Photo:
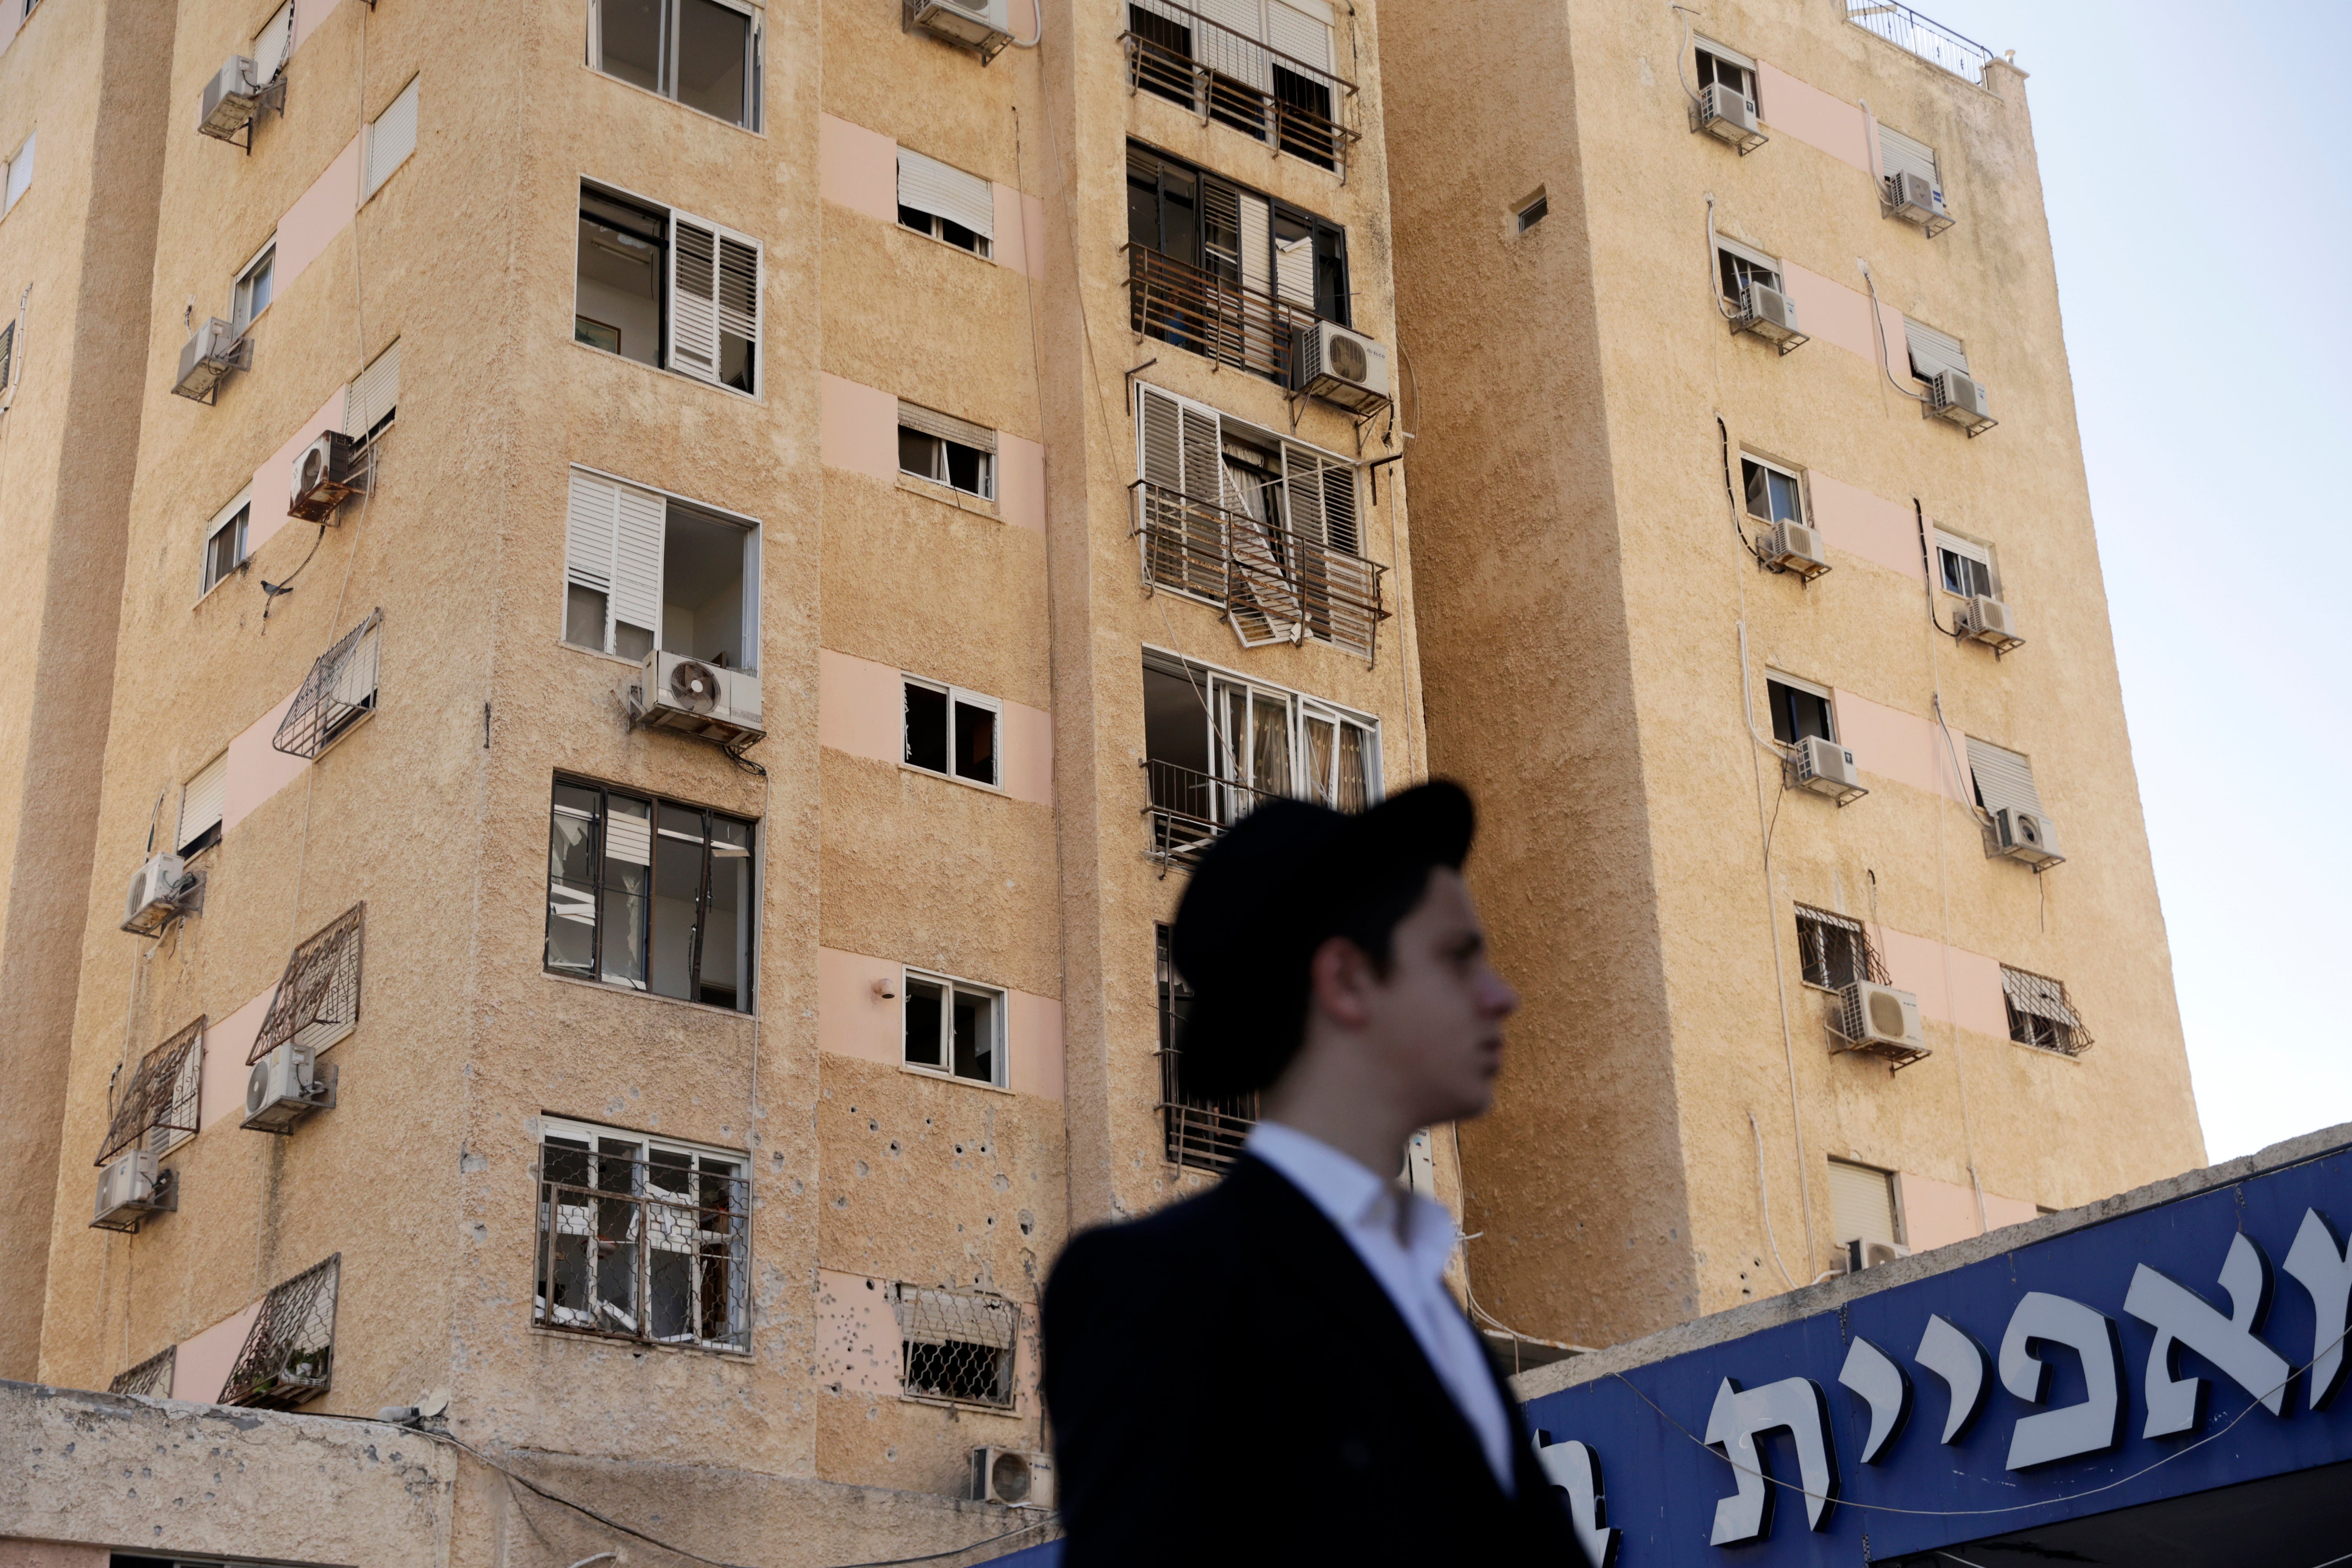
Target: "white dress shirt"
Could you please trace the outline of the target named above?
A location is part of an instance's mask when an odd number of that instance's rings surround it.
[[[1318,1139],[1277,1123],[1260,1121],[1246,1139],[1245,1151],[1273,1167],[1300,1190],[1337,1228],[1383,1290],[1481,1444],[1488,1462],[1507,1496],[1515,1493],[1510,1422],[1476,1334],[1443,1284],[1443,1273],[1457,1238],[1448,1211],[1427,1198],[1412,1194]]]

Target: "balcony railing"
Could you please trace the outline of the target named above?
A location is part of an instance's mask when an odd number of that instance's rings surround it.
[[[1384,567],[1298,533],[1150,482],[1139,480],[1131,485],[1144,582],[1198,597],[1226,612],[1245,646],[1317,638],[1370,660],[1374,656],[1378,623],[1385,618],[1381,580]]]
[[[1147,775],[1151,858],[1161,862],[1192,866],[1223,831],[1275,795],[1159,759],[1148,759],[1144,765]]]
[[[1255,1092],[1228,1096],[1205,1096],[1185,1092],[1179,1082],[1179,1053],[1171,1044],[1160,1051],[1161,1094],[1167,1160],[1170,1164],[1219,1172],[1227,1170],[1241,1153],[1246,1138],[1260,1116],[1260,1097]],[[1163,1021],[1163,1038],[1172,1039],[1172,1029]]]
[[[1992,51],[1923,16],[1905,5],[1879,0],[1847,0],[1847,19],[1932,64],[1973,83],[1982,84],[1984,69],[1993,57]]]
[[[1183,105],[1202,119],[1222,122],[1288,154],[1344,174],[1349,151],[1361,134],[1340,123],[1341,105],[1358,90],[1349,80],[1169,0],[1129,0],[1128,30],[1119,37],[1128,55],[1129,89],[1145,90]]]
[[[1130,329],[1266,378],[1286,388],[1290,384],[1297,328],[1312,325],[1317,314],[1310,308],[1257,292],[1150,248],[1130,243],[1126,248],[1130,267]]]

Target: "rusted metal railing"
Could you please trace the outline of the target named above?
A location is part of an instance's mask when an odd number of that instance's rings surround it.
[[[1361,135],[1343,123],[1344,105],[1357,92],[1356,85],[1328,70],[1169,0],[1129,0],[1128,30],[1119,36],[1128,56],[1129,90],[1144,90],[1184,105],[1204,120],[1216,120],[1276,149],[1344,175],[1349,150]]]
[[[1375,653],[1377,626],[1389,615],[1382,603],[1382,566],[1318,540],[1145,479],[1131,485],[1144,582],[1202,599],[1227,612],[1245,644],[1319,639],[1370,660]]]
[[[1314,309],[1263,294],[1139,245],[1126,246],[1129,267],[1131,330],[1265,377],[1285,387],[1289,384],[1297,329],[1316,320]]]

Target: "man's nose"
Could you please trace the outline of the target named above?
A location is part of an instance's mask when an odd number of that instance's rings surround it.
[[[1512,987],[1490,967],[1486,970],[1482,983],[1481,1005],[1484,1011],[1497,1019],[1507,1017],[1519,1009],[1520,998]]]

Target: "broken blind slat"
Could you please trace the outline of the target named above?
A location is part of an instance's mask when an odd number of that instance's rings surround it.
[[[412,78],[404,89],[368,128],[366,139],[366,194],[372,195],[415,149],[418,125],[418,78]]]
[[[2029,759],[2021,755],[1972,737],[1968,738],[1968,754],[1978,793],[1985,810],[1996,815],[2004,809],[2017,809],[2042,814],[2042,808]]]
[[[400,343],[396,339],[347,386],[343,431],[355,441],[367,439],[395,411],[399,396]]]
[[[222,821],[224,811],[226,753],[214,760],[184,785],[174,846],[182,851],[206,831]]]
[[[718,234],[716,226],[681,214],[673,214],[669,257],[669,369],[700,379],[716,382],[719,372]]]
[[[901,401],[899,404],[898,423],[900,426],[991,454],[997,451],[998,436],[995,431],[956,417]]]
[[[1885,173],[1889,176],[1911,173],[1921,175],[1940,191],[1940,182],[1935,151],[1927,144],[1882,124],[1879,128],[1880,147]]]
[[[898,151],[898,204],[957,224],[983,238],[993,238],[993,198],[992,183],[901,146]]]
[[[1905,327],[1909,357],[1916,373],[1923,380],[1932,380],[1937,373],[1948,370],[1969,374],[1969,364],[1964,346],[1955,338],[1906,318]]]
[[[631,486],[616,485],[615,542],[611,594],[611,616],[615,625],[625,624],[638,628],[658,639],[667,505],[664,497]]]
[[[1832,1160],[1829,1174],[1834,1221],[1839,1241],[1857,1239],[1891,1245],[1896,1242],[1892,1182],[1884,1172]]]
[[[756,363],[761,316],[761,249],[756,242],[723,232],[719,235],[719,262],[717,284],[717,308],[719,331],[744,339],[751,347]]]

